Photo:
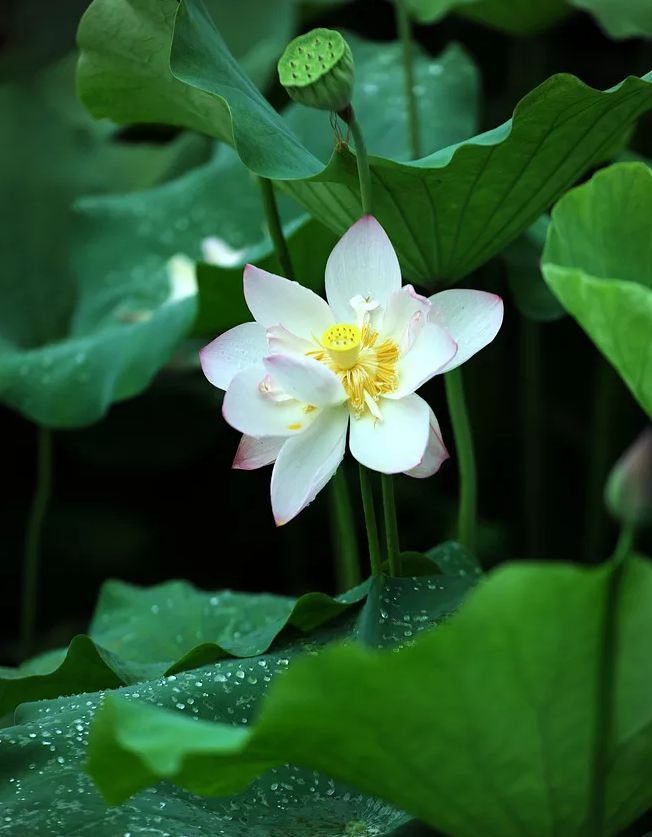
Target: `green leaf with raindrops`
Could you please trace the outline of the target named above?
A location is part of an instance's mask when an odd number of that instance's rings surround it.
[[[213,636],[220,631],[231,651],[248,652],[247,658],[223,657],[209,665],[165,675],[151,666],[149,679],[116,691],[133,706],[171,709],[194,725],[216,719],[230,726],[225,737],[240,736],[239,726],[253,722],[266,691],[278,673],[285,673],[295,657],[322,652],[325,646],[342,639],[368,642],[374,647],[396,646],[414,639],[423,629],[447,618],[477,579],[477,571],[470,572],[468,552],[449,542],[438,548],[435,562],[447,570],[429,577],[374,580],[374,594],[360,608],[346,607],[347,602],[360,601],[364,588],[342,597],[338,602],[312,593],[296,602],[278,597],[230,593],[204,594],[179,581],[145,591],[115,582],[105,588],[91,631],[122,655],[135,656],[142,669],[161,656],[197,642],[199,630]],[[231,837],[340,837],[344,835],[399,835],[410,818],[400,810],[310,770],[288,765],[275,767],[245,790],[226,800],[204,800],[166,782],[116,807],[107,806],[83,772],[89,725],[103,694],[89,693],[23,705],[16,712],[16,724],[0,732],[0,800],[5,820],[14,829],[42,837],[80,833],[91,826],[98,837],[113,837],[117,834],[146,832],[163,825],[170,837],[212,837],[220,832]],[[134,775],[122,759],[114,763],[114,771],[131,781]],[[295,628],[277,633],[287,621]]]
[[[564,564],[504,566],[483,583],[445,626],[419,634],[408,646],[378,653],[349,642],[295,662],[271,689],[253,725],[195,724],[177,713],[131,701],[115,693],[106,697],[96,714],[90,733],[89,771],[106,797],[116,803],[164,778],[192,792],[214,797],[233,794],[248,786],[252,779],[285,762],[306,765],[405,809],[445,833],[463,837],[585,833],[591,802],[591,781],[597,757],[596,738],[605,732],[595,721],[605,688],[614,690],[613,736],[608,746],[605,809],[608,835],[619,833],[651,805],[652,713],[648,698],[652,675],[647,638],[652,628],[652,568],[649,562],[633,558],[626,566],[614,605],[619,629],[607,683],[599,674],[600,658],[595,651],[605,637],[604,603],[614,583],[610,564],[590,569]]]
[[[375,213],[396,246],[406,278],[426,284],[449,284],[465,276],[506,247],[603,155],[630,124],[652,106],[652,75],[629,78],[606,93],[592,89],[574,77],[562,74],[548,79],[519,103],[511,120],[496,129],[438,151],[411,164],[372,155],[371,164]],[[78,82],[85,102],[96,115],[122,119],[166,119],[173,108],[175,124],[196,125],[203,113],[203,129],[232,143],[245,164],[255,172],[282,182],[282,187],[314,217],[340,235],[361,214],[355,157],[341,142],[326,167],[300,139],[288,121],[275,112],[237,66],[205,9],[195,0],[185,0],[179,6],[172,38],[170,17],[167,30],[156,33],[161,51],[171,47],[171,70],[175,84],[161,79],[157,89],[159,111],[143,110],[136,102],[125,111],[125,77],[140,91],[139,68],[116,58],[101,31],[88,16],[80,31],[82,54]],[[200,96],[202,108],[193,107],[190,119],[183,109],[174,110],[173,99],[185,89],[184,108]],[[88,61],[101,66],[101,73],[88,74]],[[427,101],[431,90],[426,82],[422,100]],[[323,116],[324,133],[329,131],[327,115]],[[98,8],[106,1],[94,0]]]
[[[548,285],[564,307],[578,322],[617,371],[648,415],[652,415],[652,252],[649,220],[652,215],[652,169],[641,162],[617,164],[599,172],[587,183],[569,192],[554,208],[542,261],[542,270]]]
[[[250,594],[227,591],[205,592],[184,581],[171,581],[145,589],[113,580],[104,584],[88,634],[75,637],[67,648],[49,652],[14,669],[0,669],[0,717],[22,703],[81,692],[128,685],[196,668],[227,656],[250,657],[264,654],[284,631],[308,633],[346,613],[353,605],[364,603],[358,617],[358,632],[365,642],[375,645],[404,640],[419,628],[454,611],[468,590],[477,582],[481,571],[468,551],[455,542],[446,542],[429,552],[430,575],[422,579],[373,579],[335,598],[317,592],[296,598],[267,594]]]
[[[340,615],[366,596],[368,583],[336,598],[317,593],[306,594],[298,599],[273,595],[240,593],[228,591],[204,592],[183,581],[168,582],[149,588],[140,588],[111,580],[104,585],[88,635],[76,636],[68,647],[27,662],[17,669],[0,669],[0,716],[12,711],[19,703],[131,684],[198,667],[226,656],[251,657],[266,652],[279,634],[286,629],[308,632]]]

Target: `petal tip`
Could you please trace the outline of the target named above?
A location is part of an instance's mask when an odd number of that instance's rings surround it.
[[[244,282],[251,281],[255,277],[255,273],[257,269],[254,264],[248,263],[244,265],[243,272],[243,278]]]

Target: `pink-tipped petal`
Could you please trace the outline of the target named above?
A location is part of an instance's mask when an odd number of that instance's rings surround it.
[[[502,325],[504,310],[503,300],[495,294],[476,290],[454,288],[440,292],[430,297],[431,304],[430,321],[441,325],[448,329],[458,345],[457,353],[441,372],[446,372],[459,366],[492,341]]]
[[[429,436],[429,406],[423,399],[413,393],[400,400],[391,401],[382,398],[379,405],[383,420],[376,419],[368,412],[358,419],[352,418],[349,443],[352,454],[360,463],[374,470],[389,474],[407,471],[417,467],[423,460]]]
[[[373,216],[367,215],[355,223],[340,239],[329,256],[325,272],[326,295],[337,322],[352,322],[357,318],[349,301],[357,296],[385,305],[390,295],[401,288],[401,273],[397,256],[387,235],[380,224]]]
[[[258,439],[243,435],[240,442],[232,465],[232,469],[251,470],[258,469],[274,462],[282,446],[288,439],[283,437],[266,437]]]
[[[206,377],[214,386],[226,390],[234,376],[239,372],[253,365],[261,363],[263,358],[268,351],[265,330],[259,323],[249,322],[237,326],[219,336],[199,351],[200,361],[202,369]]]
[[[264,359],[265,367],[274,380],[285,393],[305,404],[321,407],[333,406],[346,400],[346,393],[339,378],[324,364],[311,357],[296,355],[288,355],[278,354],[269,356]]]
[[[288,522],[312,501],[335,473],[344,455],[349,411],[343,406],[325,409],[307,431],[300,436],[287,440],[279,454],[272,473],[271,488],[272,509],[276,523],[279,527]]]
[[[299,337],[307,339],[318,338],[334,322],[332,314],[326,302],[312,291],[298,283],[257,268],[252,265],[246,265],[244,272],[244,293],[247,304],[256,321],[265,327],[280,325]]]
[[[457,350],[457,345],[447,330],[428,321],[418,333],[410,350],[403,356],[399,358],[396,368],[399,381],[398,388],[392,392],[387,394],[386,398],[393,400],[400,399],[413,392],[445,368],[454,356]]]
[[[412,285],[406,285],[389,297],[379,330],[383,339],[390,339],[399,346],[402,355],[410,349],[423,325],[427,322],[431,304],[429,300],[416,292]]]
[[[444,461],[449,458],[449,454],[443,442],[439,424],[433,411],[430,409],[429,432],[428,443],[422,460],[416,467],[404,472],[411,477],[421,479],[429,477],[435,474],[440,468]]]
[[[238,373],[233,379],[225,395],[222,408],[225,420],[233,427],[248,436],[258,438],[271,436],[284,437],[296,435],[306,430],[317,416],[318,410],[306,411],[304,404],[291,398],[280,399],[277,393],[266,391],[266,368],[261,364]]]

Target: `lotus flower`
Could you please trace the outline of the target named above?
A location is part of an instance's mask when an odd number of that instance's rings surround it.
[[[243,435],[232,467],[251,470],[275,462],[271,482],[272,509],[277,526],[288,522],[307,506],[334,475],[345,453],[347,434],[351,453],[362,465],[385,474],[403,473],[419,478],[434,475],[448,456],[435,414],[415,391],[434,376],[456,368],[492,340],[502,324],[503,304],[499,296],[479,291],[450,288],[427,299],[402,282],[398,259],[387,235],[376,219],[366,215],[351,227],[334,247],[325,269],[326,301],[304,286],[247,264],[244,271],[244,296],[255,321],[244,323],[219,336],[200,352],[202,368],[210,383],[224,390],[223,418]]]

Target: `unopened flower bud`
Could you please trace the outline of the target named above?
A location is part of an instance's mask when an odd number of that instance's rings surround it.
[[[278,63],[279,80],[293,100],[303,105],[319,109],[337,112],[344,110],[351,103],[354,80],[354,64],[350,47],[339,32],[324,28],[317,28],[292,40],[285,50]]]
[[[605,494],[606,502],[610,511],[620,522],[637,526],[652,524],[652,428],[647,428],[625,452],[612,469],[607,482]]]

